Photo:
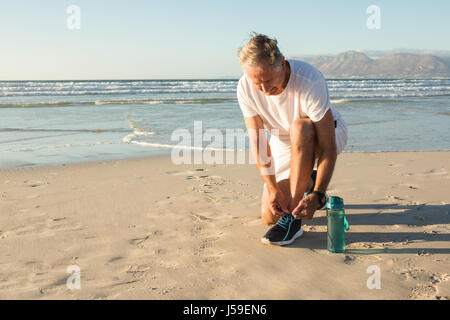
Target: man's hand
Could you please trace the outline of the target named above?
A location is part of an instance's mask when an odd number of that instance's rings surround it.
[[[293,216],[297,219],[304,219],[309,220],[313,218],[313,216],[319,205],[319,200],[316,194],[311,194],[301,200],[296,208],[292,211]]]
[[[290,213],[287,208],[287,204],[284,196],[282,192],[279,188],[275,188],[277,189],[269,189],[268,198],[268,204],[267,204],[271,211],[273,215],[276,215],[281,216],[286,213]]]

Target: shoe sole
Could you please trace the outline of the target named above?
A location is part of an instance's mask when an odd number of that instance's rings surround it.
[[[293,239],[282,241],[276,242],[272,242],[267,238],[263,238],[262,237],[261,242],[265,244],[270,244],[274,245],[283,246],[288,245],[292,243],[303,234],[303,230],[301,229],[291,238]]]

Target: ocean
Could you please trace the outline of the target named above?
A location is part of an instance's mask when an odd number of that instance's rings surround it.
[[[237,80],[217,79],[213,80],[107,80],[85,81],[0,81],[0,169],[121,159],[148,156],[170,154],[175,146],[181,145],[180,138],[174,139],[173,132],[194,132],[194,121],[201,121],[201,131],[215,129],[225,134],[226,130],[245,130],[245,124],[236,97]],[[397,80],[329,79],[328,84],[331,102],[339,111],[348,125],[349,137],[345,152],[410,151],[450,150],[450,79]],[[200,147],[207,147],[212,141],[204,141]],[[224,137],[223,149],[227,148]]]

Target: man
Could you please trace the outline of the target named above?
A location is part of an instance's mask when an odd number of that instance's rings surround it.
[[[237,91],[238,102],[242,111],[249,136],[252,150],[255,161],[264,181],[261,205],[261,217],[268,224],[275,224],[262,239],[262,242],[278,245],[287,245],[302,235],[301,219],[312,219],[316,210],[325,208],[328,197],[325,193],[332,176],[337,156],[344,148],[347,142],[347,127],[339,112],[331,105],[326,81],[320,71],[305,62],[296,60],[286,60],[278,48],[277,41],[261,34],[255,34],[248,43],[237,51],[244,74],[239,81]],[[271,134],[269,143],[264,133],[264,126]],[[313,170],[317,158],[317,170]]]

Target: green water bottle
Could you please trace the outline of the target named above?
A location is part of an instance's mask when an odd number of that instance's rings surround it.
[[[344,207],[344,203],[342,198],[335,196],[330,196],[327,205],[327,247],[328,251],[335,253],[341,253],[345,251],[345,231],[350,229],[345,215]]]

